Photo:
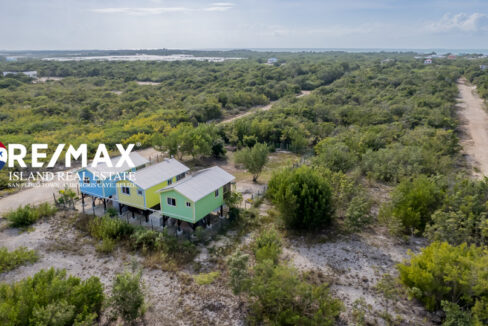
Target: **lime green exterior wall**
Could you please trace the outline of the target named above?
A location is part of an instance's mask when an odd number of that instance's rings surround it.
[[[138,190],[142,190],[130,181],[126,180],[121,180],[116,183],[117,192],[118,200],[121,203],[126,205],[143,209],[145,208],[145,204],[144,191],[142,192],[142,196],[138,194]],[[121,192],[121,187],[130,187],[130,195]]]
[[[218,196],[216,198],[214,192],[211,193],[202,198],[203,199],[198,200],[195,206],[195,217],[196,221],[198,221],[219,207],[224,204],[223,195],[223,187],[220,187]]]
[[[163,181],[143,191],[143,196],[137,195],[137,190],[143,190],[132,182],[127,180],[122,180],[117,182],[117,193],[119,202],[126,205],[135,207],[143,209],[150,208],[160,204],[160,194],[157,192],[168,185],[168,180]],[[131,188],[130,195],[129,196],[121,192],[121,186],[127,186]],[[171,179],[176,183],[176,176]]]
[[[189,222],[195,223],[224,204],[223,195],[223,187],[219,187],[219,194],[216,198],[214,192],[212,192],[194,203],[190,200],[175,190],[170,190],[160,193],[161,203],[161,214]],[[167,205],[167,197],[176,198],[176,206]],[[187,201],[191,203],[191,207],[186,206]]]
[[[153,207],[159,204],[160,202],[160,197],[158,191],[159,190],[167,186],[168,184],[167,180],[156,185],[151,187],[146,190],[146,206],[149,208]],[[175,182],[175,178],[173,178],[173,182]]]
[[[161,202],[161,208],[162,214],[174,218],[194,223],[194,212],[195,204],[187,198],[178,192],[174,190],[169,190],[160,194]],[[176,206],[172,206],[167,204],[167,199],[168,197],[176,199]],[[186,202],[190,202],[191,206],[189,207],[186,206]]]

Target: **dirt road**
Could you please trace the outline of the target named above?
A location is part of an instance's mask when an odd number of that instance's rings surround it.
[[[467,139],[462,139],[461,142],[470,162],[477,171],[474,174],[480,177],[484,176],[488,176],[488,114],[485,110],[485,102],[480,98],[476,92],[476,86],[470,85],[464,77],[458,80],[458,86],[460,94],[458,105],[460,118],[461,118],[463,131],[466,133]]]
[[[256,112],[270,110],[273,105],[274,104],[280,100],[276,100],[278,101],[273,101],[268,104],[269,105],[263,106],[259,106],[252,108],[249,110],[243,113],[226,119],[220,122],[220,124],[225,124],[255,113]],[[312,92],[310,91],[301,91],[300,93],[295,96],[299,98],[310,94]]]

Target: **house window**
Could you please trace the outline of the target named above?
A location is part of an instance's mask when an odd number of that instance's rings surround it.
[[[143,195],[143,191],[138,189],[137,191],[138,195],[142,196]]]
[[[90,184],[90,178],[88,177],[84,177],[83,182],[85,184]]]
[[[168,185],[171,185],[173,182],[172,178],[171,180],[170,178],[167,182]]]
[[[167,200],[168,205],[172,206],[176,206],[176,199],[174,198],[168,197]]]
[[[185,173],[183,173],[176,176],[176,181],[178,181],[184,178],[185,177]]]
[[[122,186],[121,189],[122,193],[128,195],[130,195],[130,188],[128,187]]]
[[[219,195],[219,189],[215,190],[214,194],[215,192],[215,197],[218,197]]]
[[[191,203],[190,202],[186,202],[186,206],[189,207],[191,207]]]
[[[97,182],[95,183],[100,184],[101,182],[101,180],[97,180]]]

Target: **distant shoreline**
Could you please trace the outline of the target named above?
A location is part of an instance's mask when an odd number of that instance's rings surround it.
[[[76,53],[78,54],[99,52],[97,53],[114,52],[139,53],[143,52],[147,53],[151,53],[163,51],[170,52],[180,51],[185,53],[194,52],[231,52],[242,51],[265,52],[285,52],[292,53],[305,52],[309,53],[318,52],[335,52],[358,53],[411,53],[426,54],[434,52],[438,54],[445,54],[450,53],[458,55],[463,54],[481,54],[488,55],[488,49],[479,49],[433,48],[210,48],[180,49],[169,49],[163,48],[161,49],[87,49],[83,50],[79,49],[55,50],[0,50],[0,55],[12,55],[29,54],[34,55],[50,53]]]

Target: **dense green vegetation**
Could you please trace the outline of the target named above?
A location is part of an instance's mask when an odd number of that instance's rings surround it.
[[[102,285],[98,278],[92,277],[84,281],[76,277],[66,275],[66,270],[42,270],[33,276],[12,284],[0,283],[0,324],[8,326],[21,325],[88,325],[93,323],[100,315],[104,298]]]
[[[36,262],[39,258],[36,251],[27,249],[28,248],[22,247],[18,248],[10,252],[7,248],[2,247],[0,250],[0,274],[14,269],[24,264]]]
[[[141,271],[134,272],[126,271],[125,272],[117,274],[113,282],[111,301],[111,305],[114,311],[114,318],[116,319],[120,316],[131,325],[136,320],[144,315],[146,309],[142,281],[141,279],[142,275]]]
[[[330,295],[327,284],[315,284],[304,275],[300,274],[296,269],[289,266],[285,263],[280,262],[279,257],[281,253],[281,241],[278,231],[271,229],[266,229],[261,232],[255,240],[253,247],[256,263],[252,268],[247,267],[248,256],[239,252],[235,252],[228,262],[231,278],[231,284],[235,294],[245,291],[251,299],[249,322],[252,325],[320,325],[329,326],[334,325],[343,307],[341,302]]]
[[[57,211],[56,207],[54,207],[47,203],[43,203],[38,206],[34,206],[28,205],[22,206],[17,209],[10,212],[5,215],[5,217],[9,222],[11,227],[27,227],[33,224],[42,218],[47,217],[53,216]]]
[[[487,281],[488,277],[488,254],[487,249],[481,248],[474,245],[468,246],[464,243],[458,246],[452,246],[447,243],[434,242],[429,246],[424,248],[420,254],[412,256],[410,262],[398,266],[401,281],[410,288],[411,295],[421,301],[431,311],[448,306],[448,319],[453,318],[452,314],[461,312],[469,322],[461,325],[486,325],[488,321],[488,285]]]
[[[275,173],[269,183],[268,194],[279,209],[282,217],[286,226],[293,229],[307,229],[311,230],[319,228],[330,223],[332,218],[333,212],[332,197],[330,188],[326,180],[317,172],[306,166],[301,167],[293,170],[283,170]]]
[[[266,162],[268,152],[283,148],[302,155],[301,166],[275,172],[268,186],[268,196],[279,211],[279,218],[287,228],[319,232],[325,228],[357,232],[382,222],[402,241],[413,235],[427,237],[433,243],[398,267],[401,284],[430,311],[444,310],[444,325],[482,325],[488,323],[488,303],[486,281],[488,226],[488,180],[472,180],[466,172],[458,141],[456,109],[456,80],[463,75],[477,85],[481,96],[488,99],[488,72],[480,69],[483,60],[437,60],[431,65],[425,65],[410,54],[279,54],[280,65],[263,65],[266,54],[243,52],[238,54],[249,59],[218,63],[196,62],[47,62],[35,60],[16,63],[0,63],[0,70],[38,70],[42,76],[60,76],[62,80],[34,84],[25,76],[0,77],[0,131],[3,143],[88,143],[92,150],[97,144],[136,143],[143,147],[154,146],[180,158],[226,157],[226,149],[237,149],[235,160],[249,171],[256,182]],[[283,245],[278,224],[263,228],[251,245],[248,253],[236,252],[228,261],[230,284],[234,292],[249,298],[249,323],[254,324],[291,325],[334,325],[342,305],[331,297],[325,284],[318,284],[280,260]],[[87,222],[87,230],[97,241],[97,251],[109,254],[119,243],[164,263],[186,264],[194,258],[197,249],[193,243],[133,226],[119,220],[106,217]],[[27,206],[6,216],[14,226],[26,226],[37,220],[42,214]],[[279,99],[270,110],[257,112],[225,124],[212,123],[258,105],[263,105]],[[386,298],[396,281],[391,276],[377,286]],[[121,275],[118,288],[133,288],[138,299],[134,278]],[[135,310],[118,310],[130,319],[142,312],[143,304],[136,300]],[[200,277],[202,285],[212,283],[220,274],[209,272]],[[314,90],[309,96],[295,98],[300,90]],[[381,209],[377,220],[372,208],[374,203]],[[158,82],[153,85],[140,85],[136,81]],[[0,179],[0,188],[6,187],[5,179]],[[238,209],[234,206],[232,213],[237,217]],[[389,56],[395,60],[381,61]]]

